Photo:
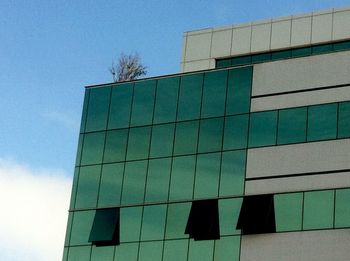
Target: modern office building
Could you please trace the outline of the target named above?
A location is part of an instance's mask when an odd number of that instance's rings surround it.
[[[287,17],[252,23],[185,33],[180,74],[156,77],[128,82],[88,86],[86,90],[63,259],[71,261],[215,261],[345,261],[350,259],[350,9],[335,9],[329,11]]]

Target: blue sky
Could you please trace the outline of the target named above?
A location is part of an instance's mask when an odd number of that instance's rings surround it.
[[[129,53],[137,51],[149,69],[149,76],[175,73],[179,72],[183,32],[204,28],[220,26],[294,14],[304,13],[336,7],[350,6],[350,1],[334,0],[253,0],[249,1],[233,0],[210,1],[206,0],[176,1],[155,0],[141,1],[132,0],[126,1],[113,0],[108,1],[78,0],[72,1],[16,0],[18,1],[2,0],[0,6],[0,173],[21,173],[19,182],[24,179],[22,174],[36,184],[42,186],[46,184],[40,177],[47,175],[57,178],[65,177],[64,185],[69,188],[72,177],[77,143],[79,124],[85,85],[110,82],[112,78],[107,69],[121,52]],[[68,190],[62,189],[62,209],[67,209]],[[3,258],[0,253],[0,260],[17,260],[15,256]],[[39,260],[37,257],[28,260]],[[30,189],[25,193],[32,193]]]

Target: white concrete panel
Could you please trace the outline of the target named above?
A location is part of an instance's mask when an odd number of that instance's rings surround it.
[[[275,96],[271,96],[258,98],[253,98],[251,101],[251,112],[279,109],[296,107],[308,105],[320,104],[350,100],[350,84],[349,86],[336,88],[305,92],[289,94],[284,94]]]
[[[230,56],[231,47],[232,35],[232,28],[228,30],[218,31],[213,33],[212,44],[211,53],[211,57],[215,58],[220,57]]]
[[[236,55],[248,53],[250,52],[251,44],[251,31],[252,29],[250,25],[249,26],[237,28],[233,28],[233,37],[231,51],[231,55]]]
[[[271,23],[266,23],[264,24],[258,24],[252,25],[252,33],[251,48],[251,52],[257,52],[268,51],[270,50],[271,30]]]
[[[333,40],[338,40],[343,39],[350,38],[350,10],[347,11],[339,12],[334,13],[333,22]]]
[[[292,23],[291,42],[291,46],[296,47],[294,46],[299,46],[306,45],[311,43],[311,23],[312,19],[310,15],[309,17],[305,17],[296,19],[293,18]]]
[[[215,69],[216,65],[216,63],[215,59],[210,59],[209,62],[209,69]]]
[[[250,178],[269,177],[294,174],[309,173],[350,169],[350,139],[344,139],[340,140],[336,140],[288,145],[267,147],[263,148],[248,149],[247,163],[246,178]]]
[[[313,44],[322,42],[331,41],[332,39],[332,25],[333,21],[332,20],[332,13],[328,13],[330,14],[326,14],[313,16],[312,25],[312,34],[311,43]]]
[[[186,61],[190,61],[204,59],[208,59],[210,54],[211,42],[212,33],[205,33],[203,34],[187,35],[186,53],[185,60]]]
[[[183,37],[182,44],[182,48],[181,59],[181,63],[183,63],[185,61],[186,49],[187,38],[187,34],[185,33]]]
[[[241,261],[345,261],[349,260],[350,229],[338,229],[336,230],[306,231],[300,232],[278,233],[255,235],[247,235],[242,237],[241,246]]]
[[[302,191],[324,189],[332,189],[337,188],[350,187],[350,172],[340,172],[342,173],[322,174],[318,175],[302,176],[288,177],[246,181],[245,186],[245,194],[250,195],[276,193],[287,192]]]
[[[188,62],[184,63],[183,73],[184,72],[189,72],[194,71],[205,70],[209,69],[210,65],[210,60],[208,59],[204,60],[200,60],[198,61]]]
[[[285,20],[283,21],[273,22],[272,25],[271,45],[271,49],[287,48],[290,47],[291,27],[291,20]]]
[[[253,81],[253,87],[252,92],[253,96],[285,92],[290,91],[304,90],[314,88],[350,83],[350,51],[346,52],[340,52],[294,59],[284,60],[266,63],[258,64],[254,66]]]

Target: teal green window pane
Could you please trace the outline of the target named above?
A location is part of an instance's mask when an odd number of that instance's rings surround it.
[[[350,102],[341,102],[343,103],[339,103],[339,110],[338,129],[338,138],[346,138],[350,137]]]
[[[75,164],[76,166],[81,164],[81,156],[83,143],[84,135],[82,134],[79,135],[78,146],[77,151],[76,160]]]
[[[277,144],[285,144],[301,142],[306,142],[306,136],[307,114],[307,107],[302,108],[297,108],[281,110],[279,111],[278,130]]]
[[[199,121],[191,121],[189,122],[185,122],[177,123],[176,127],[175,140],[174,155],[181,155],[192,154],[196,153],[197,149],[197,148]]]
[[[169,240],[164,242],[164,251],[163,260],[166,261],[187,261],[188,245],[188,240]]]
[[[81,167],[79,173],[79,177],[78,182],[76,199],[75,208],[87,208],[96,207],[97,203],[98,192],[100,179],[101,168],[100,164],[96,166]]]
[[[231,65],[231,58],[227,59],[222,59],[216,60],[216,67],[214,68],[221,68],[230,67]]]
[[[258,54],[252,55],[252,63],[259,63],[269,61],[271,60],[271,53],[265,53],[261,54]]]
[[[142,214],[142,207],[128,207],[126,208],[121,208],[120,211],[120,241],[121,243],[128,242],[139,241],[140,237],[141,226]]]
[[[167,215],[166,230],[165,238],[167,239],[171,239],[188,238],[188,236],[185,232],[186,227],[191,207],[191,203],[189,202],[187,203],[181,203],[169,204],[168,207]]]
[[[148,240],[160,240],[164,239],[165,224],[166,214],[166,205],[152,205],[150,206],[145,206],[144,209],[142,223],[141,241]]]
[[[278,60],[291,58],[291,50],[287,50],[283,51],[280,51],[272,52],[271,56],[271,60]]]
[[[212,153],[210,154],[203,154],[197,156],[197,164],[195,180],[195,185],[194,198],[201,198],[218,197],[218,187],[219,183],[220,169],[221,153]]]
[[[165,124],[163,125],[154,125],[152,131],[151,147],[150,152],[150,157],[152,158],[161,157],[172,156],[174,138],[174,134],[175,124]]]
[[[70,209],[74,209],[75,207],[76,194],[77,190],[78,183],[79,171],[79,167],[76,167],[74,173],[72,188],[71,192],[70,205]]]
[[[83,246],[79,247],[70,247],[69,250],[68,257],[68,261],[83,261],[90,260],[91,246]]]
[[[123,178],[124,167],[124,163],[117,163],[115,164],[111,164],[103,165],[102,170],[99,193],[98,207],[104,207],[115,206],[120,204],[121,193]]]
[[[90,244],[88,241],[93,222],[93,220],[95,215],[95,211],[91,211],[80,211],[74,212],[72,224],[72,229],[71,234],[70,245],[79,245]]]
[[[202,118],[220,116],[224,115],[225,109],[226,92],[227,82],[227,70],[221,70],[223,71],[218,71],[205,73],[204,80],[203,91],[203,95],[201,115]]]
[[[122,244],[116,247],[115,256],[114,261],[137,261],[139,245],[139,243],[129,243],[125,244]]]
[[[180,91],[179,95],[178,108],[178,112],[177,119],[178,121],[187,120],[199,119],[200,114],[202,91],[203,80],[204,74],[200,73],[201,74],[186,75],[181,78]]]
[[[70,248],[66,247],[65,247],[63,251],[63,254],[62,261],[67,261],[68,259],[68,249]]]
[[[161,241],[158,241],[154,242],[142,242],[140,243],[139,258],[138,260],[141,261],[160,261],[162,260],[163,242]]]
[[[327,190],[329,191],[324,191],[304,192],[304,209],[303,230],[312,229],[332,228],[333,226],[334,199],[334,190]]]
[[[73,212],[69,212],[67,223],[65,238],[65,241],[64,246],[69,246],[70,244],[70,239],[71,229],[73,217]]]
[[[334,104],[318,105],[314,106],[310,106],[308,112],[308,121],[307,140],[312,141],[330,139],[335,139],[337,134],[337,105],[335,102]]]
[[[304,48],[293,49],[292,52],[292,57],[294,58],[299,57],[310,56],[311,54],[311,47],[306,47]]]
[[[240,150],[236,151],[223,152],[222,157],[221,173],[220,182],[220,196],[241,195],[243,194],[244,186],[245,173],[246,159],[246,150]]]
[[[87,113],[86,125],[85,130],[87,132],[92,131],[105,130],[107,127],[107,123],[109,107],[110,99],[111,87],[101,87],[99,88],[94,88],[90,90],[89,101]]]
[[[85,132],[86,121],[87,115],[87,111],[89,99],[90,89],[85,89],[84,100],[82,114],[80,130],[81,134],[83,132]]]
[[[277,117],[277,111],[270,111],[266,112],[260,112],[251,114],[250,124],[249,143],[249,147],[259,147],[263,146],[274,145],[276,142]]]
[[[334,51],[339,51],[350,50],[350,41],[344,41],[346,42],[342,42],[333,44],[333,47]]]
[[[81,165],[99,164],[102,163],[103,152],[104,148],[105,136],[105,132],[96,132],[98,133],[93,133],[85,134],[84,139],[82,154]]]
[[[220,234],[221,236],[226,235],[239,235],[241,230],[237,230],[236,227],[238,220],[241,208],[243,198],[233,198],[231,199],[223,199],[219,200],[219,214]]]
[[[174,157],[173,161],[170,186],[169,199],[173,200],[192,199],[193,193],[193,189],[195,169],[195,165],[196,157],[194,156],[184,156],[182,157]]]
[[[302,228],[302,213],[303,197],[303,193],[288,193],[286,194],[280,194],[274,195],[275,220],[276,224],[276,232],[291,231],[300,231]]]
[[[141,127],[137,128],[131,128],[129,131],[129,137],[127,151],[127,160],[132,160],[143,159],[148,158],[149,152],[150,141],[151,127]]]
[[[333,45],[331,44],[324,44],[326,45],[313,46],[312,49],[312,54],[314,55],[319,54],[332,52],[333,50]]]
[[[213,259],[214,242],[213,240],[209,240],[197,241],[190,240],[188,261],[212,261]]]
[[[212,152],[221,150],[222,146],[223,128],[224,119],[222,118],[213,118],[215,119],[211,119],[201,120],[200,125],[200,130],[198,151],[199,153]]]
[[[179,84],[180,80],[180,77],[173,77],[169,78],[159,79],[157,84],[155,109],[153,124],[171,122],[175,121],[176,117],[177,104]]]
[[[113,261],[114,257],[114,252],[115,248],[114,246],[110,246],[98,247],[94,246],[92,247],[91,256],[91,260],[89,261],[102,261],[100,260],[107,261]]]
[[[253,67],[252,66],[246,67],[241,68],[233,69],[229,71],[228,85],[227,96],[226,115],[246,113],[250,111],[250,103],[251,95],[252,79]]]
[[[142,203],[144,198],[144,191],[146,178],[147,168],[147,161],[137,161],[133,162],[127,162],[125,165],[124,179],[123,183],[122,200],[122,204],[129,204]]]
[[[230,116],[225,119],[224,139],[223,150],[240,149],[247,148],[248,128],[249,118],[249,114],[244,115]]]
[[[121,128],[125,128],[129,127],[130,119],[131,108],[133,89],[133,83],[127,83],[125,84],[118,84],[112,88],[111,101],[109,119],[108,124],[108,128],[111,129]]]
[[[214,260],[217,261],[239,261],[240,259],[240,236],[232,236],[228,237],[222,237],[220,240],[216,240],[215,243]]]
[[[125,160],[126,149],[128,134],[128,130],[126,129],[122,129],[124,130],[107,131],[106,138],[104,157],[103,162],[106,163],[121,161]]]
[[[232,66],[234,66],[245,65],[250,64],[252,63],[252,59],[250,55],[249,56],[245,56],[232,58],[232,62],[231,60]]]
[[[147,178],[146,191],[145,198],[145,202],[150,202],[165,201],[168,199],[169,185],[170,178],[171,158],[167,158],[161,159],[150,160],[149,163]]]
[[[350,189],[340,189],[336,191],[335,220],[335,227],[337,228],[346,227],[350,227]]]
[[[135,83],[134,88],[134,95],[132,109],[131,122],[131,126],[148,125],[152,123],[153,115],[154,104],[156,84],[156,80],[150,80],[146,81],[142,81]]]

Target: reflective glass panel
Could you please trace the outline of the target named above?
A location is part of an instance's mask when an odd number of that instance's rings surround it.
[[[216,67],[214,68],[221,68],[230,67],[231,65],[231,59],[218,59],[220,60],[216,60]]]
[[[246,56],[232,58],[232,62],[231,60],[232,66],[244,65],[251,64],[252,60],[251,54]]]
[[[219,200],[219,215],[220,231],[220,235],[239,235],[241,230],[237,230],[236,227],[241,208],[243,198],[232,198],[230,199],[223,199]]]
[[[159,79],[157,84],[156,93],[156,101],[155,108],[153,124],[161,123],[172,122],[176,120],[176,116],[178,93],[180,77],[173,77],[167,78]]]
[[[142,214],[142,207],[129,207],[125,208],[121,208],[120,211],[120,243],[127,242],[139,241],[140,237],[141,224]]]
[[[188,245],[188,240],[166,240],[164,244],[164,251],[163,260],[166,261],[187,261]]]
[[[223,126],[224,120],[223,118],[216,118],[212,119],[200,120],[200,128],[198,152],[200,153],[209,152],[220,151],[222,147]]]
[[[138,260],[141,261],[160,261],[162,260],[163,242],[161,241],[158,241],[154,242],[142,242],[140,243],[139,258]]]
[[[208,240],[198,241],[190,240],[188,261],[199,261],[197,260],[204,261],[212,261],[213,259],[214,241],[212,240]]]
[[[167,215],[166,234],[166,239],[168,239],[188,238],[188,234],[185,234],[185,230],[187,223],[191,206],[191,202],[186,202],[188,203],[181,203],[169,204],[168,207]]]
[[[214,260],[217,261],[239,261],[240,259],[240,236],[232,236],[228,237],[223,237],[219,240],[215,240],[215,249]]]
[[[68,257],[68,261],[83,261],[90,260],[91,246],[83,246],[79,247],[70,247],[69,250]]]
[[[104,148],[105,136],[105,132],[98,132],[94,133],[84,134],[84,141],[82,153],[81,165],[99,164],[102,163],[103,152]]]
[[[116,248],[114,261],[137,261],[139,245],[139,243],[129,243],[125,244],[121,244],[118,246]]]
[[[311,47],[304,47],[306,48],[302,48],[292,49],[292,56],[293,58],[298,57],[308,56],[311,55]]]
[[[334,51],[338,51],[349,50],[350,48],[350,41],[344,41],[346,42],[342,42],[333,44],[333,47]]]
[[[249,116],[248,114],[243,114],[245,115],[241,115],[226,117],[225,122],[224,138],[224,142],[223,146],[224,150],[237,149],[242,149],[247,147],[248,128]]]
[[[85,89],[84,100],[82,114],[80,130],[80,134],[81,133],[85,132],[86,120],[87,115],[87,111],[89,99],[90,89]]]
[[[131,108],[132,97],[133,91],[133,83],[127,83],[125,84],[118,84],[112,88],[111,101],[109,118],[108,125],[108,129],[124,128],[129,127]]]
[[[197,149],[198,131],[199,125],[199,121],[191,121],[189,122],[185,122],[177,123],[176,125],[175,142],[174,155],[179,155],[192,154],[196,153]]]
[[[121,161],[124,161],[125,159],[126,148],[128,135],[128,130],[126,129],[122,129],[124,130],[107,131],[106,137],[106,141],[103,162],[105,163]]]
[[[70,202],[70,209],[74,209],[75,207],[76,194],[77,190],[78,183],[79,169],[81,168],[77,167],[76,167],[74,172],[72,188]]]
[[[343,103],[339,103],[339,110],[338,129],[338,138],[346,138],[350,137],[350,102],[341,102]]]
[[[261,53],[263,54],[258,54],[252,55],[252,63],[259,63],[267,61],[270,61],[271,59],[271,53]]]
[[[69,246],[70,244],[70,240],[71,228],[73,217],[73,212],[69,212],[67,223],[65,238],[65,241],[64,246]]]
[[[350,227],[350,189],[339,189],[337,190],[336,191],[336,195],[335,216],[335,226],[336,228],[343,227]]]
[[[81,164],[81,157],[83,142],[84,135],[82,134],[79,135],[78,146],[77,151],[76,160],[75,164],[76,166]]]
[[[140,127],[138,128],[131,128],[129,131],[129,137],[127,151],[127,160],[131,160],[144,159],[148,158],[150,142],[151,127]]]
[[[174,137],[174,132],[175,124],[165,124],[163,125],[157,125],[153,126],[152,133],[151,147],[150,152],[150,157],[152,158],[161,157],[172,156]]]
[[[330,139],[335,139],[337,134],[337,103],[331,104],[310,106],[308,110],[308,121],[307,140],[312,141]]]
[[[92,226],[94,217],[95,216],[95,212],[94,210],[92,211],[78,211],[74,212],[72,224],[72,229],[71,234],[70,245],[80,245],[89,244],[88,240]]]
[[[331,44],[322,44],[324,45],[313,46],[312,49],[312,53],[313,55],[317,54],[328,53],[333,51],[333,45]]]
[[[108,246],[100,247],[92,246],[91,257],[90,261],[102,261],[100,260],[107,261],[113,261],[114,255],[115,246]]]
[[[274,145],[276,142],[277,119],[277,111],[269,111],[265,112],[251,113],[250,125],[249,142],[249,147],[258,147],[263,146]]]
[[[166,209],[167,205],[162,204],[164,205],[154,205],[146,206],[145,205],[143,214],[142,225],[141,240],[160,240],[164,239],[165,224],[166,214]]]
[[[271,60],[277,60],[291,58],[291,50],[287,50],[283,51],[280,51],[272,52],[271,56]]]

